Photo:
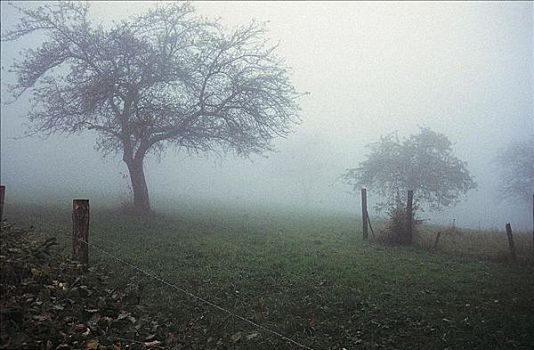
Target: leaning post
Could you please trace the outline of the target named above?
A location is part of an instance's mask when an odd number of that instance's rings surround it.
[[[406,231],[407,237],[407,241],[408,243],[412,243],[413,237],[413,190],[408,190],[407,203],[406,215],[407,233]]]
[[[362,188],[361,191],[362,211],[362,227],[363,239],[366,240],[368,239],[368,224],[367,203],[367,195],[366,188]]]
[[[516,252],[514,243],[513,238],[512,232],[511,225],[512,224],[508,223],[506,225],[506,234],[507,232],[509,246],[512,258],[515,262],[516,259]]]
[[[5,196],[5,187],[6,186],[2,185],[0,187],[0,222],[2,221],[3,217],[4,202]]]
[[[89,237],[89,199],[75,199],[73,202],[73,210],[72,214],[73,226],[73,250],[72,248],[73,255],[73,259],[79,262],[86,267],[88,266],[88,244],[87,244]]]

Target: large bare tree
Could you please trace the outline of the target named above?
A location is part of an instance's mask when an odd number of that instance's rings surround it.
[[[298,118],[298,94],[289,80],[287,69],[264,37],[264,27],[253,22],[230,31],[225,30],[218,23],[197,17],[190,3],[168,3],[154,8],[141,15],[107,26],[90,22],[88,3],[72,2],[45,3],[37,8],[14,6],[20,12],[20,21],[1,36],[3,41],[12,41],[35,32],[42,32],[45,38],[39,47],[26,49],[11,69],[19,79],[11,89],[17,98],[28,90],[32,91],[31,132],[49,134],[58,132],[75,133],[93,129],[98,133],[97,148],[106,153],[119,153],[129,169],[135,208],[140,214],[150,212],[150,204],[143,166],[146,155],[161,152],[170,145],[191,152],[211,151],[235,153],[242,156],[263,152],[272,148],[272,138],[287,135]]]

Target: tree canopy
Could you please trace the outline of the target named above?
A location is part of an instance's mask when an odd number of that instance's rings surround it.
[[[272,149],[272,138],[286,135],[298,120],[298,94],[288,78],[288,69],[265,38],[265,26],[253,22],[230,31],[224,29],[219,23],[196,16],[190,3],[171,3],[161,4],[145,13],[105,27],[90,20],[88,3],[82,2],[56,2],[33,8],[15,6],[22,17],[18,24],[3,34],[2,40],[16,40],[39,30],[46,38],[39,47],[25,49],[11,70],[19,79],[12,89],[15,98],[32,89],[31,132],[48,134],[55,133],[75,133],[91,129],[98,133],[97,148],[106,153],[119,153],[129,168],[136,209],[149,211],[148,191],[143,170],[143,160],[148,153],[160,153],[170,145],[189,152],[231,152],[244,156]]]
[[[355,190],[361,187],[366,187],[384,199],[383,206],[394,207],[401,201],[405,200],[407,190],[414,190],[414,202],[427,207],[431,210],[436,210],[456,204],[461,196],[471,189],[475,188],[476,184],[467,169],[467,164],[453,155],[451,141],[444,135],[433,131],[428,128],[420,128],[419,133],[401,140],[393,134],[382,137],[379,142],[369,145],[371,151],[366,160],[362,161],[357,168],[347,169],[342,175],[344,181],[354,186]]]
[[[499,160],[501,173],[500,180],[500,189],[504,198],[513,199],[518,199],[524,201],[530,202],[534,193],[534,135],[529,138],[521,141],[517,141],[509,145],[499,156]]]

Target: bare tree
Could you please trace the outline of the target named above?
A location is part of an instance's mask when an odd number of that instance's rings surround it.
[[[17,98],[28,90],[32,90],[31,133],[76,133],[91,129],[98,133],[97,148],[106,153],[120,153],[128,168],[134,196],[134,208],[142,214],[151,210],[143,166],[145,155],[152,153],[158,154],[171,145],[189,152],[233,152],[242,157],[272,149],[272,138],[287,135],[292,125],[298,121],[298,94],[290,82],[287,69],[264,37],[264,27],[253,22],[229,32],[216,22],[197,17],[190,3],[172,3],[159,6],[143,14],[107,27],[92,23],[89,18],[89,5],[78,2],[60,2],[33,9],[13,5],[20,13],[21,21],[3,34],[2,40],[11,41],[38,31],[43,32],[46,38],[38,48],[23,50],[20,61],[13,64],[11,70],[19,79],[11,89]]]

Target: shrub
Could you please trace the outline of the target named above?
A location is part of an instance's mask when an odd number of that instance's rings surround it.
[[[378,233],[377,240],[386,243],[392,243],[396,244],[411,243],[409,238],[407,221],[406,218],[407,216],[406,207],[400,204],[395,207],[389,209],[387,213],[389,217],[388,221],[385,228]],[[412,219],[412,234],[415,235],[415,218],[415,214],[411,214],[414,216]]]

